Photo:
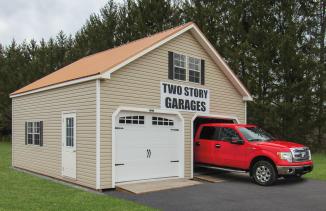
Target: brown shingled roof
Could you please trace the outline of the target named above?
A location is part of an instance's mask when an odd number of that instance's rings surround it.
[[[183,25],[158,33],[151,36],[140,39],[120,46],[85,57],[54,72],[24,87],[12,93],[11,95],[15,95],[20,94],[34,90],[61,83],[91,76],[98,75],[107,71],[122,63],[128,59],[143,51],[161,41],[167,38],[194,23],[190,22]]]

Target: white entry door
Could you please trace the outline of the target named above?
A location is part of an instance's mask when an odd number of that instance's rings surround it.
[[[75,179],[76,177],[76,114],[74,113],[67,113],[62,115],[62,174],[63,176]]]
[[[180,175],[180,170],[182,150],[182,121],[175,115],[134,112],[120,112],[116,120],[115,129],[115,136],[116,154],[115,158],[116,178],[116,182],[121,182],[168,177],[176,177]]]

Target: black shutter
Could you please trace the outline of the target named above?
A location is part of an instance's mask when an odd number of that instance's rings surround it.
[[[28,133],[27,128],[27,124],[29,123],[25,122],[25,145],[29,144],[27,142],[27,137],[28,139],[27,135],[27,131]]]
[[[170,52],[169,50],[168,55],[168,79],[174,80],[172,79],[174,79],[173,72],[174,72],[173,69],[173,52]]]
[[[201,60],[201,84],[204,85],[205,85],[205,60]]]
[[[43,121],[40,121],[40,146],[43,146]]]

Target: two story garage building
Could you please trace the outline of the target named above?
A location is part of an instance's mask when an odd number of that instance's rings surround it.
[[[160,178],[193,178],[193,133],[199,124],[205,122],[246,122],[246,102],[253,98],[194,23],[191,22],[136,41],[83,58],[10,94],[12,101],[13,138],[12,163],[14,167],[27,170],[62,180],[99,190],[103,189],[114,188],[117,183]]]

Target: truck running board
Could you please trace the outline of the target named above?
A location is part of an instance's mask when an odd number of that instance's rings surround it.
[[[242,173],[247,173],[247,171],[234,169],[226,168],[219,167],[207,165],[201,164],[195,164],[195,167],[207,168],[211,169],[220,170],[231,172]]]

